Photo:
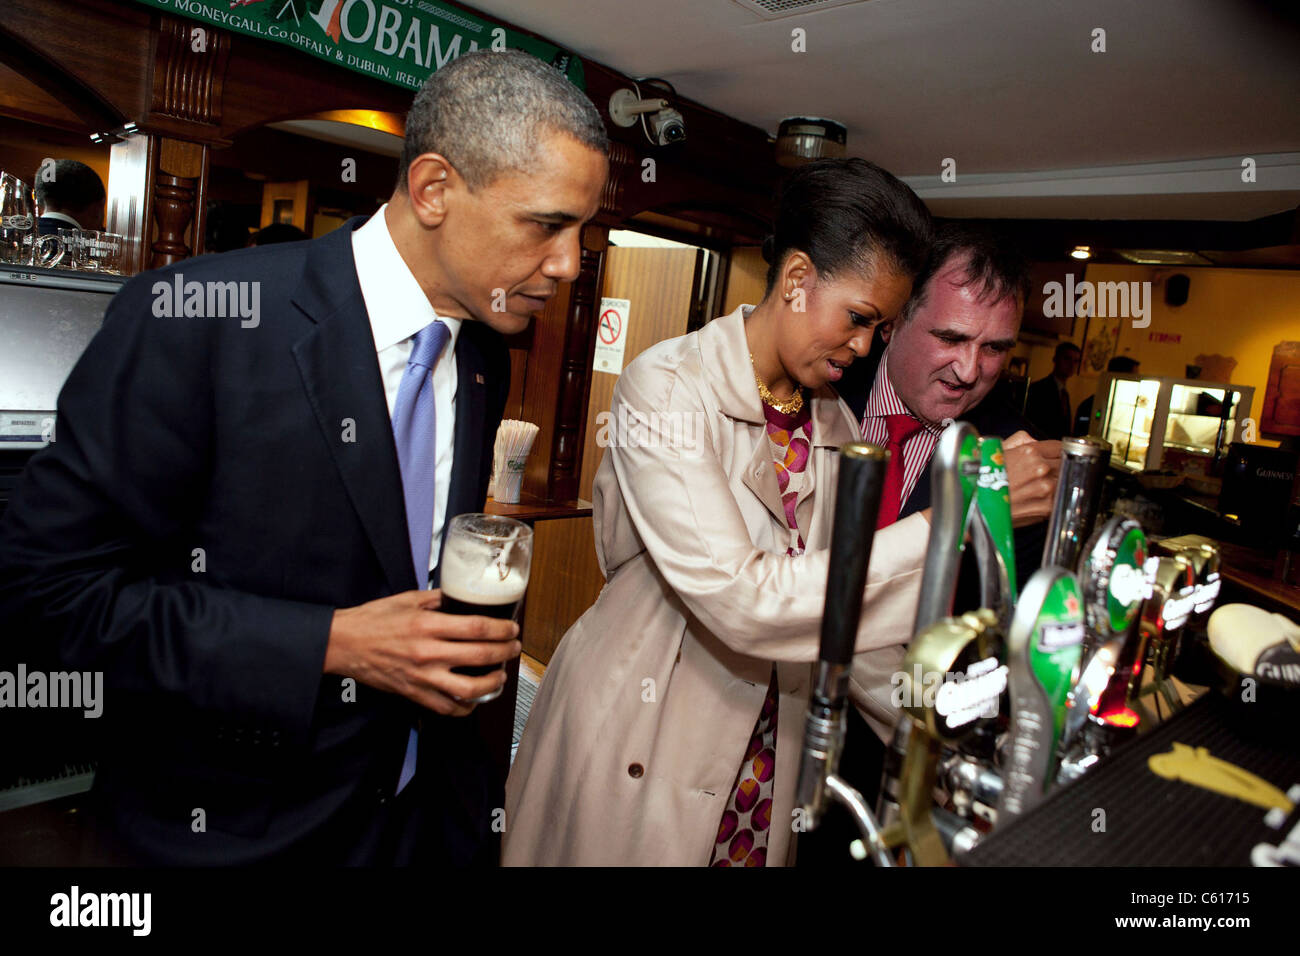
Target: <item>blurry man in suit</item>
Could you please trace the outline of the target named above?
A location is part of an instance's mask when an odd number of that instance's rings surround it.
[[[1016,537],[1017,575],[1021,585],[1040,564],[1045,537],[1044,519],[1052,508],[1060,462],[1060,442],[1038,441],[1033,429],[1014,408],[990,394],[1015,347],[1029,285],[1027,264],[1007,241],[985,229],[960,223],[940,225],[925,271],[916,280],[912,296],[894,327],[881,327],[867,356],[852,363],[837,386],[841,396],[862,422],[863,439],[889,449],[893,461],[902,461],[901,478],[895,497],[883,496],[877,528],[931,506],[930,462],[936,444],[948,421],[968,421],[982,434],[1003,437]],[[882,769],[885,746],[854,707],[849,709],[841,771],[873,804]],[[850,864],[848,845],[860,835],[847,814],[835,806],[820,828],[800,838],[799,866]],[[956,600],[958,612],[978,606],[977,572],[967,552]]]
[[[440,613],[436,588],[443,529],[454,514],[481,510],[509,382],[509,358],[502,335],[520,332],[560,285],[579,274],[581,226],[595,214],[607,173],[607,137],[597,110],[558,70],[513,50],[462,56],[427,79],[409,113],[397,187],[381,210],[313,241],[284,243],[193,259],[135,277],[121,291],[59,397],[57,440],[33,458],[0,528],[0,621],[58,643],[68,668],[104,672],[104,746],[93,796],[121,857],[149,863],[496,864],[504,786],[465,702],[500,687],[504,673],[466,677],[452,667],[497,664],[519,655],[515,623]],[[240,308],[210,315],[214,286]]]
[[[1054,353],[1052,374],[1030,385],[1026,397],[1025,417],[1038,428],[1039,432],[1046,438],[1057,440],[1072,433],[1071,403],[1067,385],[1068,379],[1078,372],[1081,355],[1080,349],[1071,343],[1060,343]]]
[[[259,246],[285,242],[303,241],[309,238],[306,232],[294,225],[285,223],[273,223],[253,233],[249,238],[248,246]]]
[[[105,221],[106,193],[102,180],[92,168],[78,161],[67,159],[57,159],[51,164],[44,165],[37,171],[33,188],[37,217],[37,232],[42,235],[55,232],[60,228],[103,230]]]

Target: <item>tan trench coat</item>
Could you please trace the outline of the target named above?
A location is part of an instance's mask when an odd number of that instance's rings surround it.
[[[780,693],[769,866],[793,862],[792,810],[812,667],[818,653],[839,446],[859,437],[853,416],[828,386],[812,398],[814,488],[795,508],[809,553],[793,558],[784,553],[790,541],[750,361],[741,308],[691,334],[655,345],[627,366],[614,390],[612,439],[594,482],[593,506],[597,557],[607,581],[596,602],[561,640],[537,696],[508,781],[503,861],[507,865],[705,865],[776,661]],[[888,676],[897,666],[915,614],[929,524],[916,514],[876,533],[858,641],[853,692],[878,733],[885,737],[895,716],[888,707]],[[863,683],[882,687],[883,709],[865,698]],[[689,429],[681,421],[702,421],[703,432],[692,450]]]

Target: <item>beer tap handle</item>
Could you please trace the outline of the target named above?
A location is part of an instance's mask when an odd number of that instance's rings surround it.
[[[1136,661],[1141,659],[1140,611],[1148,591],[1145,572],[1147,542],[1140,526],[1132,519],[1117,515],[1110,518],[1093,534],[1079,560],[1078,577],[1083,601],[1086,630],[1079,677],[1071,692],[1061,747],[1068,750],[1087,724],[1089,716],[1105,716],[1114,706],[1117,698],[1122,707]]]
[[[931,458],[931,523],[913,635],[918,635],[952,612],[968,520],[972,512],[980,463],[978,433],[970,423],[957,421],[949,425],[940,436]],[[897,819],[899,782],[911,728],[905,716],[900,718],[885,758],[876,810],[880,820],[890,823]]]
[[[841,448],[829,560],[829,570],[821,631],[820,660],[826,664],[850,665],[854,652],[869,562],[889,452],[881,447],[865,443],[851,443]]]
[[[1001,439],[987,436],[979,441],[980,464],[971,527],[981,582],[981,606],[995,611],[1000,626],[1004,632],[1009,627],[1016,600],[1016,566],[1008,481]]]
[[[1055,500],[1050,518],[1042,563],[1043,568],[1053,566],[1071,569],[1076,567],[1082,549],[1092,533],[1099,507],[1106,471],[1110,460],[1111,446],[1109,442],[1091,436],[1082,438],[1067,437],[1062,440],[1062,459]]]
[[[995,659],[983,659],[971,665],[963,675],[958,675],[959,662],[984,643],[985,632],[997,628],[994,612],[983,609],[957,617],[940,620],[915,637],[904,660],[900,690],[910,734],[898,785],[898,819],[886,828],[884,839],[891,847],[906,846],[918,865],[942,865],[949,860],[935,822],[933,793],[938,777],[938,765],[943,746],[957,745],[976,725],[978,720],[997,713],[997,704],[1007,683],[1007,668]]]
[[[967,526],[975,494],[980,462],[979,437],[974,427],[965,422],[953,422],[940,436],[931,459],[931,524],[917,613],[912,634],[919,634],[937,621],[951,615]]]
[[[1180,634],[1189,617],[1195,612],[1199,602],[1195,566],[1181,552],[1148,558],[1146,569],[1149,593],[1141,614],[1141,625],[1146,653],[1138,658],[1139,665],[1144,658],[1152,662],[1153,680],[1148,692],[1159,692],[1175,710],[1181,709],[1182,705],[1169,682],[1169,671],[1177,655]],[[1141,694],[1140,669],[1128,691],[1128,700],[1135,701]]]
[[[1044,567],[1029,579],[1014,615],[1006,643],[1011,709],[1009,739],[1003,761],[1003,788],[998,808],[999,827],[1029,810],[1041,800],[1056,777],[1058,745],[1064,728],[1066,699],[1077,678],[1084,631],[1084,616],[1075,574],[1057,567]]]
[[[846,801],[847,785],[836,778],[845,729],[844,714],[850,668],[855,647],[874,532],[889,451],[869,443],[853,443],[841,447],[824,612],[821,629],[820,656],[809,701],[795,805],[802,811],[804,829],[812,830],[818,825],[829,797],[842,800],[862,826],[862,797]]]

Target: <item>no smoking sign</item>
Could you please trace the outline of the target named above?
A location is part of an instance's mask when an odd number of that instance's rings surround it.
[[[595,344],[593,363],[594,371],[615,374],[622,373],[631,300],[602,297],[597,325],[597,340]]]
[[[600,318],[598,333],[601,343],[607,345],[615,345],[622,331],[622,318],[616,309],[611,308],[604,311]]]

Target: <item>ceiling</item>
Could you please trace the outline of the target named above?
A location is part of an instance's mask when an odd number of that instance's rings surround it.
[[[809,8],[795,0],[762,0],[788,11],[772,21],[736,0],[471,0],[468,5],[550,39],[630,76],[665,78],[685,97],[773,133],[783,116],[808,115],[832,118],[848,126],[848,153],[873,160],[906,179],[940,216],[999,218],[1249,220],[1297,208],[1300,194],[1300,4],[1287,0],[868,0]],[[1242,159],[1255,159],[1255,183],[1242,183]],[[955,159],[955,182],[940,180],[941,163]],[[806,52],[792,52],[792,30],[803,29]],[[1105,30],[1105,52],[1092,52],[1096,27]]]

